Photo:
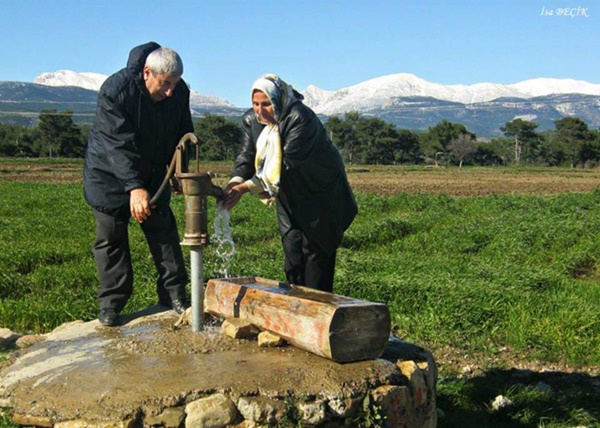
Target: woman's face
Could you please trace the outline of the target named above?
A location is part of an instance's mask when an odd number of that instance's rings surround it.
[[[263,92],[256,90],[253,94],[252,99],[252,103],[253,109],[256,115],[260,118],[262,122],[269,123],[271,124],[275,122],[274,113],[273,107],[269,99]]]

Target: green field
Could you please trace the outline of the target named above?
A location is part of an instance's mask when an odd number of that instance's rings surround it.
[[[335,288],[336,293],[388,304],[397,336],[433,351],[439,367],[438,405],[446,414],[439,422],[439,427],[539,427],[600,426],[600,237],[600,188],[592,191],[537,195],[497,194],[464,197],[427,193],[398,193],[392,196],[379,196],[358,191],[359,215],[349,230],[338,253]],[[90,320],[97,316],[96,298],[97,278],[91,251],[94,229],[91,211],[84,201],[79,182],[0,181],[0,189],[0,325],[21,333],[46,332],[65,322],[79,319]],[[230,273],[236,276],[258,276],[284,281],[283,259],[274,210],[261,204],[257,199],[245,196],[231,214],[236,253]],[[138,226],[130,227],[135,272],[135,292],[125,311],[133,312],[156,303],[154,267]],[[218,268],[213,246],[204,251],[205,280],[213,276]],[[512,408],[500,413],[491,411],[490,402],[501,393],[515,402]],[[177,218],[183,222],[183,197],[175,197],[172,205]],[[350,180],[368,179],[369,171],[362,171]],[[210,200],[209,220],[215,217],[215,204]],[[541,382],[550,385],[553,391],[535,387]],[[58,168],[50,162],[45,169]]]

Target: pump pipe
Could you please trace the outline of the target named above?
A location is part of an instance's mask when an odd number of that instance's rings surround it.
[[[183,136],[178,144],[164,180],[156,193],[151,200],[151,205],[156,202],[174,174],[180,182],[185,199],[185,230],[182,245],[190,246],[192,314],[192,331],[199,331],[203,329],[202,325],[204,292],[203,281],[203,270],[202,249],[208,242],[206,197],[212,196],[218,199],[223,198],[223,191],[220,187],[213,185],[211,181],[212,175],[208,173],[202,173],[198,172],[199,166],[198,137],[192,133],[188,133]],[[196,172],[188,172],[188,158],[186,154],[186,144],[189,140],[196,145]]]

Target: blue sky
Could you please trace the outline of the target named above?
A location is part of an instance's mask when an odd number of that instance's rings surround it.
[[[432,82],[447,84],[470,84],[488,82],[508,84],[539,77],[572,78],[600,84],[600,0],[542,0],[301,0],[272,2],[249,0],[143,0],[0,0],[0,59],[0,82],[9,80],[31,82],[42,72],[66,69],[81,72],[94,72],[108,75],[123,67],[133,46],[152,40],[176,50],[181,54],[185,66],[184,79],[199,93],[219,96],[241,107],[249,106],[249,89],[253,81],[265,72],[276,73],[302,91],[309,83],[328,90],[335,90],[383,75],[398,73],[411,73]]]

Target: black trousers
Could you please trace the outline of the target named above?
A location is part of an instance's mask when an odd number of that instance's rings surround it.
[[[100,308],[114,308],[118,313],[122,311],[133,291],[133,270],[130,251],[128,229],[130,218],[129,212],[115,217],[93,210],[96,223],[96,237],[93,246],[93,252],[98,270],[99,282],[98,302]],[[188,280],[175,219],[169,206],[155,208],[148,219],[140,224],[154,261],[158,274],[156,289],[160,302],[169,304],[172,299],[180,299],[185,298],[185,286]]]
[[[301,285],[328,292],[333,292],[333,286],[336,256],[336,253],[330,254],[322,250],[320,246],[314,241],[309,239],[299,228],[290,228],[282,237],[283,248],[285,255],[285,271],[288,282],[292,284]]]

